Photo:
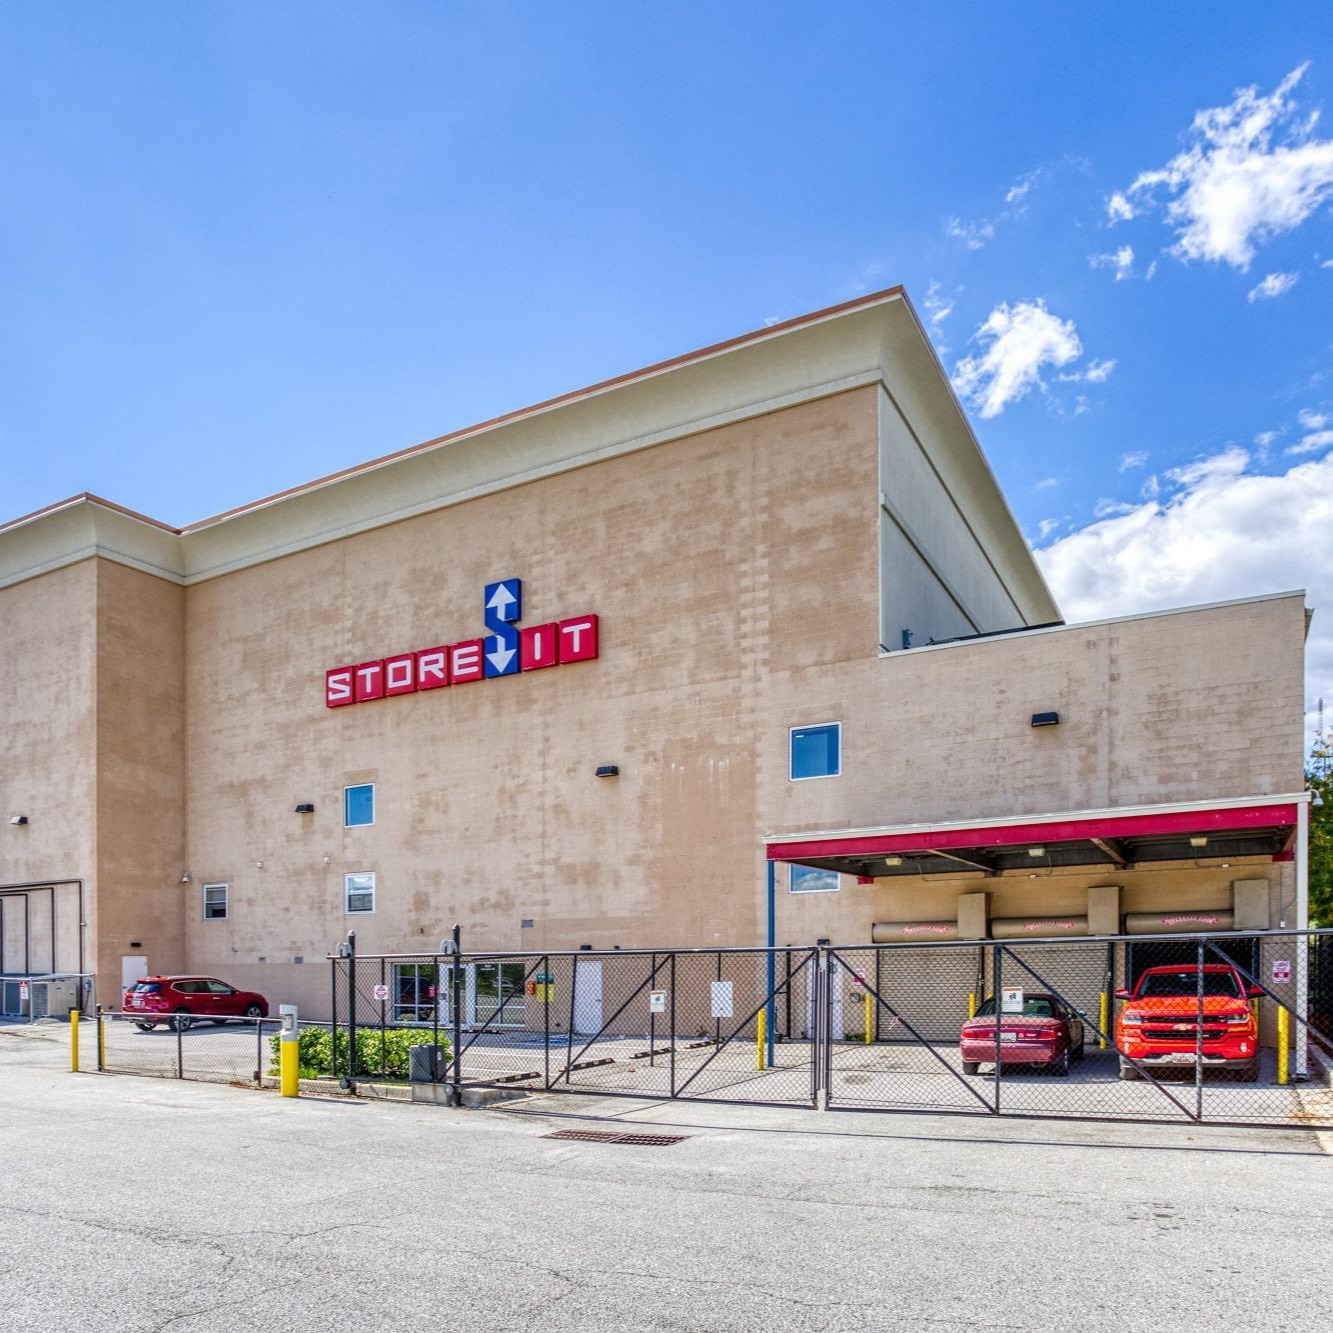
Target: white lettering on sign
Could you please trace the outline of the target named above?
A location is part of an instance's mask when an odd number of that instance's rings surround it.
[[[1272,977],[1274,982],[1285,983],[1291,981],[1291,960],[1274,960],[1272,967]]]
[[[1002,989],[1002,1013],[1009,1014],[1022,1014],[1024,1007],[1024,991],[1020,989]]]
[[[599,655],[599,616],[585,615],[519,629],[522,607],[522,580],[510,579],[487,586],[483,610],[488,637],[462,640],[332,669],[325,672],[325,706],[335,708],[401,695],[596,659]]]
[[[733,983],[729,981],[712,981],[711,986],[711,1016],[716,1019],[733,1017]]]
[[[666,1013],[667,1007],[667,993],[664,991],[652,991],[649,996],[650,1000],[650,1013],[655,1014],[662,1014]]]

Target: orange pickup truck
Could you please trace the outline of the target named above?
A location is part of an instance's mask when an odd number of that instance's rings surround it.
[[[1240,1081],[1253,1082],[1258,1079],[1259,1063],[1257,1023],[1248,1000],[1263,993],[1245,984],[1239,972],[1229,964],[1204,964],[1201,988],[1198,965],[1149,967],[1141,974],[1133,991],[1117,991],[1117,998],[1125,1002],[1116,1022],[1116,1043],[1121,1053],[1120,1078],[1130,1080],[1141,1077],[1141,1069],[1194,1069],[1198,1060],[1204,1069],[1230,1070]]]

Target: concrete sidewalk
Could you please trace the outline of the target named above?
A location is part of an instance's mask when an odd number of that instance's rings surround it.
[[[1204,1330],[1267,1326],[1320,1327],[1333,1319],[1323,1260],[1333,1228],[1333,1163],[1311,1132],[972,1120],[542,1095],[486,1112],[300,1099],[209,1085],[67,1072],[66,1032],[0,1031],[1,1307],[10,1326],[102,1331],[383,1328],[413,1324],[541,1330],[904,1330],[909,1329]],[[543,1137],[564,1127],[688,1134],[677,1146],[643,1147],[560,1141]]]

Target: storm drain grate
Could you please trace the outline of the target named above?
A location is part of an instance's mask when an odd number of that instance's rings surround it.
[[[565,1129],[547,1134],[541,1137],[552,1139],[640,1146],[670,1146],[681,1142],[691,1136],[678,1135],[642,1134],[607,1131]]]

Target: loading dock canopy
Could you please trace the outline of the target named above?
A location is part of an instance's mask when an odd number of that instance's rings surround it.
[[[1245,802],[1144,807],[1029,817],[848,830],[772,837],[766,841],[766,858],[871,878],[931,875],[952,876],[979,871],[988,875],[1066,866],[1082,866],[1127,869],[1147,862],[1207,860],[1210,864],[1241,857],[1268,856],[1275,860],[1292,860],[1299,797],[1256,797]]]

